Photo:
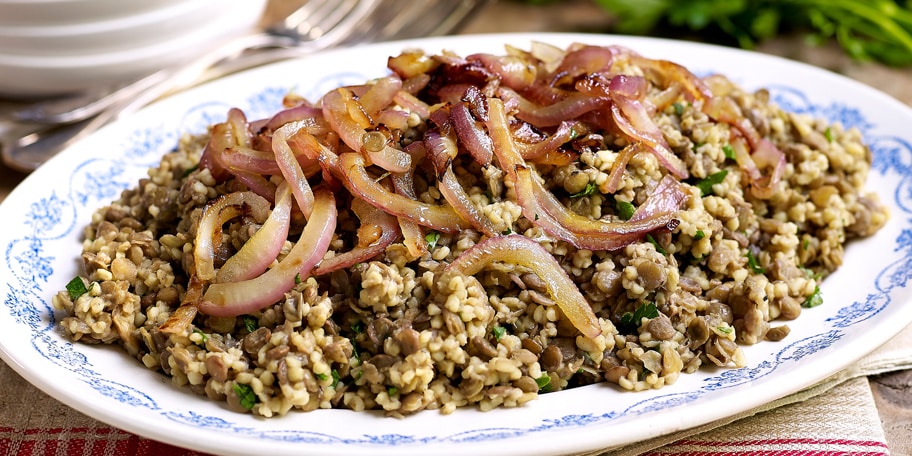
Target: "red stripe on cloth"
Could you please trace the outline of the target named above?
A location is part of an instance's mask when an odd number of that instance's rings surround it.
[[[18,429],[7,427],[0,427],[0,455],[8,455],[37,456],[41,455],[94,456],[207,456],[202,453],[181,448],[145,438],[115,428],[40,428]]]
[[[788,439],[778,438],[776,439],[766,439],[735,441],[716,441],[694,440],[682,439],[671,444],[668,446],[743,446],[770,445],[786,445],[791,444],[814,445],[834,445],[875,447],[889,448],[885,442],[872,440],[827,439],[801,438],[794,438]]]

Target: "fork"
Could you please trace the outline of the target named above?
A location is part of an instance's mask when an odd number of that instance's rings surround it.
[[[111,121],[134,112],[149,103],[163,96],[228,73],[336,46],[375,40],[390,40],[413,36],[430,36],[446,33],[462,23],[475,8],[488,0],[309,0],[277,24],[260,33],[249,35],[232,41],[185,67],[163,70],[118,89],[94,117],[59,126],[3,141],[2,159],[8,166],[26,172],[34,170],[50,157]],[[249,52],[272,48],[287,52]]]

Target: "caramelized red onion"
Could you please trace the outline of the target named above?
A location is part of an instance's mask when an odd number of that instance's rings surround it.
[[[282,183],[277,189],[275,198],[276,203],[265,222],[261,226],[236,253],[226,260],[216,273],[214,281],[220,283],[251,279],[265,271],[268,267],[279,255],[289,232],[291,218],[292,200],[292,194],[287,183]]]
[[[337,213],[333,193],[321,187],[314,192],[315,198],[312,214],[298,240],[287,255],[275,266],[255,278],[236,282],[211,284],[203,294],[197,306],[200,312],[208,315],[229,317],[251,313],[278,302],[295,284],[296,279],[305,278],[310,274],[313,268],[323,257],[327,250],[336,226]]]
[[[223,225],[233,218],[250,215],[257,223],[263,223],[270,214],[270,205],[268,201],[253,192],[235,192],[223,195],[209,202],[203,209],[194,244],[195,275],[202,280],[212,280],[215,276],[215,267],[216,251],[221,243]]]
[[[403,217],[411,220],[418,224],[436,229],[445,232],[456,232],[471,226],[448,206],[432,205],[404,197],[386,189],[372,176],[367,172],[363,158],[358,154],[349,152],[338,156],[339,167],[351,192],[374,206],[398,217]]]
[[[530,269],[544,282],[550,296],[557,304],[566,318],[585,337],[594,338],[601,334],[600,324],[590,306],[575,284],[554,257],[538,243],[522,235],[513,234],[486,239],[465,251],[445,269],[444,274],[458,273],[469,277],[479,272],[492,262],[502,262],[521,266]],[[448,282],[444,276],[440,281]]]
[[[358,243],[352,250],[337,255],[331,258],[323,260],[313,271],[314,276],[325,274],[336,270],[350,267],[355,264],[365,262],[384,252],[388,246],[398,239],[401,234],[397,218],[385,212],[374,207],[360,199],[354,199],[351,203],[351,208],[361,222],[357,235]]]

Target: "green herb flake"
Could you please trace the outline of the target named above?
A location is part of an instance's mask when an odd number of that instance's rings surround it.
[[[186,178],[187,177],[195,171],[199,169],[199,165],[196,165],[187,169],[183,172],[182,177]]]
[[[655,318],[659,316],[658,310],[655,304],[650,302],[642,304],[636,308],[634,312],[627,312],[623,314],[620,320],[618,329],[623,333],[627,334],[631,334],[636,332],[644,318],[649,319]]]
[[[258,327],[258,319],[250,315],[246,315],[242,316],[245,329],[250,333],[252,333],[256,331]]]
[[[552,391],[553,387],[551,383],[551,377],[547,374],[543,373],[540,377],[536,378],[536,382],[539,388],[539,393],[547,393]]]
[[[506,328],[501,326],[495,326],[492,330],[495,340],[500,341],[500,340],[506,333]]]
[[[683,114],[685,107],[682,103],[678,102],[676,102],[672,104],[672,106],[676,115],[680,116]]]
[[[694,185],[700,189],[702,197],[713,194],[713,186],[722,182],[723,182],[728,173],[728,170],[722,170],[708,176],[705,178],[698,181]]]
[[[326,374],[320,373],[314,373],[314,376],[321,382],[326,380],[329,378]]]
[[[387,390],[388,395],[392,397],[398,394],[398,388],[397,388],[393,386],[389,386]]]
[[[257,398],[251,386],[246,384],[234,383],[233,390],[237,396],[241,406],[247,410],[251,410],[257,402]]]
[[[432,250],[435,248],[438,241],[440,237],[440,233],[436,231],[431,231],[425,235],[425,240],[427,244],[428,250]]]
[[[759,261],[752,251],[748,250],[746,254],[748,261],[748,266],[754,273],[759,274],[765,274],[765,269],[760,265]]]
[[[705,233],[702,231],[704,230],[697,230],[694,236],[693,235],[693,240],[696,241],[703,240],[701,239],[705,238]]]
[[[650,233],[646,235],[646,240],[652,244],[657,252],[663,255],[667,255],[667,252]]]
[[[351,325],[351,329],[353,333],[358,334],[362,333],[364,330],[364,326],[363,322],[359,321],[357,321]]]
[[[88,292],[86,285],[83,281],[81,277],[76,276],[66,284],[66,289],[71,300],[75,300],[84,294]]]
[[[569,198],[574,199],[584,197],[594,194],[597,189],[596,183],[591,181],[587,183],[585,188],[579,192],[570,195]]]
[[[735,152],[731,145],[727,144],[722,147],[724,155],[727,159],[735,160],[736,159]]]
[[[834,137],[833,132],[831,127],[827,127],[825,131],[824,130],[824,135],[828,142],[833,143],[834,141]]]
[[[816,307],[823,304],[823,299],[821,291],[818,285],[812,294],[800,305],[805,308],[811,308]]]
[[[341,377],[340,373],[335,369],[332,369],[331,373],[332,381],[331,385],[334,389],[338,387],[339,383],[340,383]]]
[[[299,273],[295,275],[294,282],[296,285],[301,283],[302,281],[300,273]]]
[[[616,201],[616,208],[618,212],[619,217],[624,220],[629,220],[633,215],[635,211],[635,207],[632,203],[624,201]]]
[[[201,331],[200,329],[196,328],[194,328],[192,332],[199,335],[201,340],[197,345],[198,345],[202,347],[207,343],[208,339],[209,336]]]
[[[733,332],[733,328],[728,326],[717,326],[715,329],[719,332],[723,334],[730,334]]]

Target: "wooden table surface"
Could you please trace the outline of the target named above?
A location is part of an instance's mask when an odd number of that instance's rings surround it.
[[[461,29],[460,33],[519,32],[535,31],[542,32],[605,32],[614,20],[590,1],[582,0],[557,1],[541,5],[528,5],[517,1],[501,0],[483,8]],[[802,35],[778,38],[760,45],[758,51],[805,62],[840,73],[886,92],[908,105],[912,105],[912,69],[894,69],[875,64],[854,62],[846,57],[837,46],[832,44],[814,48],[806,46]],[[891,449],[893,454],[912,454],[908,436],[912,435],[912,371],[904,371],[870,378],[870,383]],[[0,164],[0,202],[27,175]],[[267,9],[266,18],[279,16],[299,0],[272,0]],[[23,388],[34,388],[23,380]]]

